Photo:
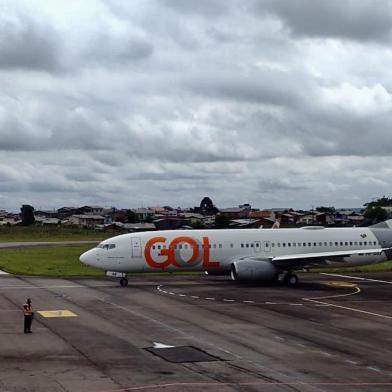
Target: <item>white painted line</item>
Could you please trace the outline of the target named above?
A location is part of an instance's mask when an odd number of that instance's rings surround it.
[[[215,300],[215,298],[210,297],[208,297],[204,299],[208,300]]]
[[[175,293],[173,292],[169,292],[169,295],[175,295]]]
[[[197,299],[201,298],[198,296],[191,296],[191,298]]]
[[[277,305],[277,303],[273,302],[265,302],[265,304],[270,305]]]
[[[176,347],[175,346],[163,344],[164,343],[154,342],[153,343],[153,348],[156,349],[172,348]]]
[[[293,303],[288,305],[292,306],[303,306],[303,304],[301,303]]]
[[[180,297],[185,297],[187,295],[183,294],[179,294]]]
[[[375,367],[367,366],[367,369],[380,373],[381,371],[381,370]]]
[[[304,298],[304,300],[328,305],[331,307],[333,307],[348,310],[355,312],[361,313],[382,318],[391,319],[392,321],[392,316],[385,315],[367,311],[362,310],[345,306],[344,306],[318,301],[314,299],[308,299]]]
[[[255,303],[255,301],[245,300],[247,301],[243,301],[243,303]]]
[[[235,300],[229,299],[223,299],[223,301],[228,302],[235,302]]]
[[[8,273],[4,271],[0,270],[0,275],[8,275]]]
[[[344,361],[353,365],[358,365],[358,362],[350,360],[348,360]]]
[[[392,281],[387,281],[374,279],[359,277],[346,275],[327,273],[322,273],[322,275],[332,276],[346,278],[359,280],[364,281],[376,282],[379,283],[392,284]]]

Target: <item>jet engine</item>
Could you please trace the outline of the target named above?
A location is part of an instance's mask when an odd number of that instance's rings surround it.
[[[231,268],[231,275],[232,279],[237,281],[244,280],[264,280],[264,281],[277,279],[278,273],[276,268],[270,261],[266,260],[240,260],[232,263]]]

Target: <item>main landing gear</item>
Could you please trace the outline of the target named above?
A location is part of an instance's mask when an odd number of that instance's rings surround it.
[[[284,274],[283,279],[283,283],[287,286],[291,286],[293,287],[298,285],[299,280],[297,275],[290,272],[288,272]]]
[[[123,288],[124,287],[128,286],[128,279],[126,277],[122,277],[120,280],[120,284]]]

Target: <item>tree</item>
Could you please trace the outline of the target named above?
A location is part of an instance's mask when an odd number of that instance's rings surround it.
[[[209,197],[204,197],[201,202],[200,205],[200,210],[202,214],[207,215],[216,215],[219,211],[214,205],[212,201]]]
[[[221,229],[226,228],[229,226],[229,220],[227,216],[222,214],[217,214],[215,217],[215,226],[217,229]]]
[[[366,209],[365,213],[364,214],[365,219],[366,219],[372,223],[376,223],[381,222],[386,220],[388,216],[388,214],[386,210],[379,206],[375,207]]]
[[[21,209],[21,213],[22,225],[26,226],[34,224],[35,220],[34,213],[34,207],[30,205],[23,205]]]
[[[371,202],[365,203],[364,206],[368,209],[375,207],[390,206],[392,206],[392,198],[391,198],[384,196],[380,198]]]
[[[139,220],[137,216],[134,211],[130,210],[127,210],[126,213],[126,222],[129,223],[139,223]]]
[[[194,229],[204,229],[205,227],[204,223],[202,221],[198,220],[193,220],[191,223],[191,227]]]

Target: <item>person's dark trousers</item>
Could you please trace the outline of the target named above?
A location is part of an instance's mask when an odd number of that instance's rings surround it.
[[[27,333],[31,332],[32,316],[24,316],[24,333]]]

